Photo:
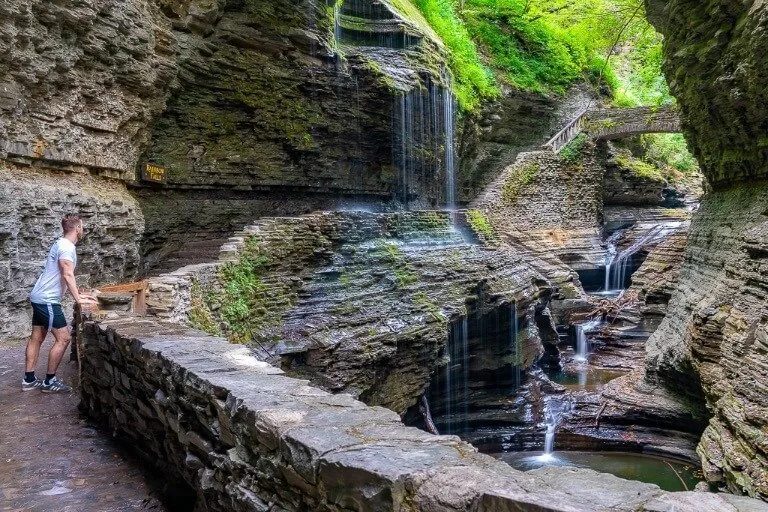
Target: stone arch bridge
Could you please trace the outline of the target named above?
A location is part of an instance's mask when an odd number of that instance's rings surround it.
[[[647,107],[586,109],[573,118],[566,126],[544,145],[542,149],[547,149],[557,153],[581,133],[587,133],[591,138],[599,140],[609,140],[650,133],[674,133],[681,132],[681,125],[678,112],[670,106],[656,108]]]

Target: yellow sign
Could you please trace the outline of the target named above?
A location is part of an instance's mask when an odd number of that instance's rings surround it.
[[[147,181],[159,183],[165,183],[166,179],[166,172],[165,168],[159,166],[151,163],[147,163],[144,168],[142,174],[142,180]]]

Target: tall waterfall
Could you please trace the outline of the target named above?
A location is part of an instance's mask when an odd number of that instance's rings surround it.
[[[518,338],[519,330],[519,324],[517,314],[517,306],[514,302],[510,308],[510,351],[513,355],[514,359],[513,364],[513,371],[514,373],[512,377],[513,387],[511,391],[512,394],[516,393],[521,383],[521,372],[520,368],[521,354],[520,346]]]
[[[461,321],[452,323],[447,349],[449,358],[445,371],[445,434],[451,434],[466,428],[469,403],[469,364],[468,341],[469,332],[468,325],[468,320],[465,316]],[[457,403],[462,403],[463,407],[459,410]]]
[[[445,209],[455,210],[455,106],[455,102],[451,88],[442,86],[428,79],[427,91],[412,90],[396,96],[393,112],[393,165],[398,171],[398,189],[397,198],[407,210],[415,193],[432,191],[436,195],[440,193],[435,180],[444,179]]]

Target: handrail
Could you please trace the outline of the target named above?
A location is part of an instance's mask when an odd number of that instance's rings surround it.
[[[584,122],[589,109],[584,109],[572,120],[569,123],[541,147],[544,149],[550,149],[555,153],[559,153],[561,149],[577,137],[582,131],[584,126]]]

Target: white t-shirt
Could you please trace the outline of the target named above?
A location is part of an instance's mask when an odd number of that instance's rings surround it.
[[[59,238],[52,246],[47,257],[43,274],[39,277],[30,295],[30,301],[34,303],[43,304],[59,304],[66,289],[66,284],[62,278],[61,272],[59,266],[59,260],[66,260],[72,262],[74,268],[77,263],[76,249],[74,244],[65,238]]]

